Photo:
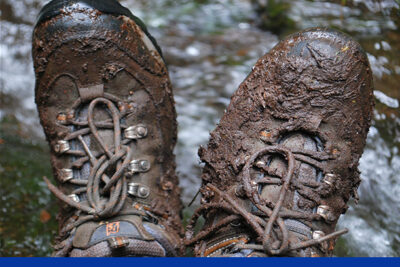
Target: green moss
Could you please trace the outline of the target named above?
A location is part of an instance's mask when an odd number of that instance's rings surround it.
[[[355,257],[354,253],[352,252],[351,248],[348,244],[347,240],[345,238],[341,237],[337,239],[336,245],[334,251],[334,255],[338,257]]]
[[[57,213],[57,207],[54,200],[42,179],[43,176],[51,177],[51,173],[49,155],[47,147],[44,143],[35,144],[30,141],[28,136],[21,131],[21,125],[14,116],[5,116],[0,123],[0,198],[0,256],[48,256],[51,252],[51,247],[52,239],[56,231],[57,225],[55,218],[53,215]]]

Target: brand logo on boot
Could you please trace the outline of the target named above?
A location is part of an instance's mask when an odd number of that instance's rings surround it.
[[[113,223],[108,223],[106,227],[106,235],[108,236],[112,234],[117,234],[119,231],[120,227],[120,223],[118,222],[111,222]]]

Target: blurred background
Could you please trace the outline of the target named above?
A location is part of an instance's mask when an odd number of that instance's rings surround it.
[[[360,201],[357,206],[352,202],[346,215],[341,217],[338,228],[349,227],[350,233],[340,238],[335,251],[335,256],[400,256],[400,29],[399,0],[338,0],[334,1],[288,0],[125,0],[120,2],[145,22],[163,50],[174,88],[179,124],[178,144],[176,148],[178,170],[185,206],[189,203],[199,188],[201,167],[197,154],[198,147],[207,143],[209,132],[213,130],[228,104],[231,95],[251,70],[257,59],[272,48],[277,42],[288,34],[313,26],[328,26],[348,33],[361,43],[366,50],[374,73],[376,108],[365,151],[360,164],[363,181],[359,189]],[[43,175],[51,178],[48,150],[34,103],[34,75],[30,51],[32,28],[39,10],[48,1],[32,0],[1,0],[0,5],[1,19],[0,42],[0,256],[48,256],[51,252],[51,243],[57,227],[56,221],[57,205],[42,179]],[[192,206],[184,211],[185,218],[189,217],[194,207],[198,206],[198,198]]]

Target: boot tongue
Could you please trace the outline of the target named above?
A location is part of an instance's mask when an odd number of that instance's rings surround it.
[[[279,143],[290,150],[299,150],[318,151],[319,148],[316,140],[310,136],[297,132],[288,135],[281,139]],[[312,180],[317,181],[319,174],[315,168],[305,163],[296,161],[294,176],[291,180],[303,181]],[[297,220],[291,219],[285,219],[284,222],[288,230],[292,232],[301,239],[308,239],[312,238],[311,228]],[[297,191],[289,191],[286,194],[286,198],[283,205],[295,211],[312,213],[312,209],[305,207],[299,207],[299,202],[304,200]],[[260,194],[263,199],[273,203],[277,203],[282,186],[280,185],[266,185],[261,190]],[[286,160],[278,156],[273,156],[268,163],[269,168],[280,177],[284,177],[287,169],[287,164]]]
[[[285,219],[284,222],[288,230],[297,234],[303,235],[309,239],[312,239],[311,228],[309,227],[297,220],[289,219]]]

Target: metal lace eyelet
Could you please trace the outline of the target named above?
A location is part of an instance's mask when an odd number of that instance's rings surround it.
[[[319,239],[325,236],[325,233],[322,231],[317,230],[312,233],[313,240],[314,239]],[[320,248],[324,253],[327,250],[328,246],[328,245],[327,241],[325,241],[320,243]]]
[[[147,127],[144,125],[138,125],[134,126],[131,126],[126,129],[125,129],[124,133],[126,138],[131,139],[140,139],[146,137],[148,132]]]
[[[65,169],[61,169],[60,174],[61,181],[64,183],[72,179],[73,179],[73,170],[71,169],[63,168]]]
[[[239,227],[243,224],[241,222],[235,221],[237,222],[234,221],[229,224],[233,227]]]
[[[138,196],[142,198],[147,198],[149,196],[150,192],[149,188],[144,186],[140,186],[138,190]]]
[[[138,183],[129,183],[128,186],[128,194],[133,195],[131,196],[142,198],[146,198],[150,195],[150,191],[149,187],[146,186]]]
[[[337,178],[337,175],[336,175],[332,173],[328,173],[324,176],[323,181],[323,182],[329,185],[329,186],[333,186]]]
[[[138,173],[147,172],[150,168],[150,162],[147,160],[132,160],[130,163],[129,167],[129,171],[133,174],[134,173]]]
[[[318,214],[326,220],[328,221],[332,221],[332,213],[330,207],[326,205],[321,205],[319,206],[318,206],[317,210],[317,214]]]
[[[313,251],[311,251],[311,257],[321,257],[317,252]]]
[[[80,201],[79,196],[75,194],[71,194],[67,196],[72,199],[74,201],[79,203]]]
[[[204,197],[203,196],[200,200],[200,204],[203,204],[201,205],[206,204],[209,202],[205,197]]]
[[[260,160],[256,162],[256,167],[260,168],[261,169],[266,166],[266,163],[264,161]]]
[[[129,245],[129,239],[125,237],[113,237],[107,240],[107,241],[111,249],[115,250],[118,249],[125,247]]]
[[[58,141],[54,147],[54,151],[57,153],[61,154],[66,152],[70,150],[70,147],[68,141],[63,140],[59,140],[61,141]]]
[[[326,235],[325,234],[323,231],[321,231],[317,230],[313,232],[312,235],[313,239],[318,239]]]
[[[59,113],[56,118],[58,123],[65,124],[67,121],[67,114],[63,113]]]

